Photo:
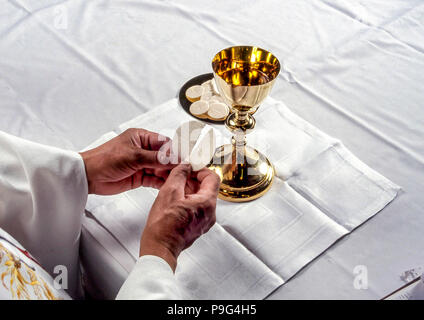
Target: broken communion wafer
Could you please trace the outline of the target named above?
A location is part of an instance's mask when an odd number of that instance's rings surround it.
[[[213,157],[216,147],[216,140],[214,131],[212,127],[207,124],[202,130],[198,137],[195,145],[194,146],[190,155],[190,163],[192,167],[193,171],[198,171],[207,166]]]
[[[189,121],[182,124],[176,131],[172,140],[172,148],[171,150],[173,155],[182,162],[189,162],[191,165],[194,172],[202,169],[209,163],[213,156],[216,148],[216,140],[214,131],[212,127],[198,121]]]
[[[200,100],[201,97],[204,92],[204,87],[203,87],[200,85],[195,85],[190,87],[186,90],[185,94],[187,98],[190,102],[194,102]]]

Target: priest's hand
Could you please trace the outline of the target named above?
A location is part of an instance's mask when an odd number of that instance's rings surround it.
[[[168,178],[161,188],[159,193],[150,211],[140,243],[140,256],[145,255],[156,255],[166,260],[171,267],[175,272],[178,257],[182,250],[187,248],[199,237],[210,229],[215,222],[215,210],[220,180],[217,174],[208,169],[204,169],[195,173],[191,173],[191,166],[188,164],[180,164],[172,170]],[[188,189],[186,184],[191,180],[192,187]]]
[[[132,128],[127,130],[118,136],[103,144],[96,148],[80,153],[84,161],[86,170],[89,192],[94,194],[107,195],[115,194],[119,193],[142,186],[149,187],[153,187],[159,189],[164,183],[169,174],[169,171],[176,165],[168,164],[162,164],[167,161],[159,161],[160,157],[165,158],[169,151],[169,139],[156,133],[141,129]]]

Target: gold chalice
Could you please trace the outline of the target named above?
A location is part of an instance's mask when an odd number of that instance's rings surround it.
[[[232,143],[218,147],[208,167],[216,172],[221,178],[219,197],[224,200],[235,202],[241,202],[253,200],[263,195],[271,186],[274,176],[274,167],[267,158],[257,150],[246,145],[246,135],[254,128],[256,121],[252,115],[257,109],[259,105],[268,95],[280,70],[280,64],[277,58],[271,53],[261,48],[250,46],[235,46],[223,50],[216,54],[212,62],[212,66],[217,87],[220,94],[231,110],[231,114],[226,118],[226,126],[233,134]]]

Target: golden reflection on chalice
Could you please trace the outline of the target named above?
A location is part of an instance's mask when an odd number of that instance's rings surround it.
[[[213,71],[218,90],[225,102],[231,108],[231,113],[226,120],[226,126],[233,134],[231,144],[224,145],[216,149],[214,156],[208,167],[216,172],[221,178],[219,197],[224,200],[235,202],[241,202],[253,200],[263,195],[271,186],[274,176],[274,169],[268,158],[255,149],[246,145],[246,135],[254,128],[256,121],[252,115],[257,109],[259,105],[268,95],[280,70],[280,64],[277,58],[271,53],[258,47],[248,46],[235,46],[223,50],[216,54],[212,62]]]

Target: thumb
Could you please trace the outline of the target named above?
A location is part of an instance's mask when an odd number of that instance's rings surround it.
[[[179,196],[184,197],[185,193],[185,188],[187,180],[191,173],[192,169],[190,164],[181,163],[173,169],[171,171],[169,176],[166,181],[164,185],[168,188],[173,188],[171,189],[176,190]]]

